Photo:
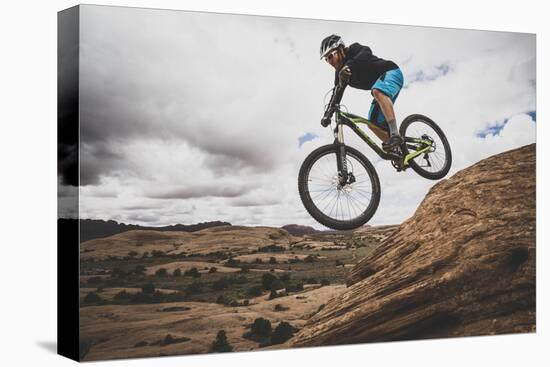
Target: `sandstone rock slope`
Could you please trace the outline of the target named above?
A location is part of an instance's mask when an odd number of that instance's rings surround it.
[[[288,344],[292,346],[325,345],[431,338],[497,334],[535,331],[535,144],[487,158],[434,185],[413,216],[370,254],[354,267],[348,279],[348,289],[327,303]]]

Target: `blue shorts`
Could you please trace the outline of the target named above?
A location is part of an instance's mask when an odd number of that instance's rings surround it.
[[[371,90],[377,89],[389,97],[395,103],[400,91],[403,86],[404,80],[403,75],[400,69],[396,68],[388,71],[378,78],[371,88]],[[380,127],[386,130],[390,130],[385,120],[384,115],[381,110],[380,107],[374,98],[368,114],[368,119]]]

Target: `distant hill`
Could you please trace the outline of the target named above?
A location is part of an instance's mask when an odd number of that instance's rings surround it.
[[[176,231],[193,232],[208,228],[219,226],[224,226],[231,225],[230,223],[220,221],[204,222],[188,225],[178,224],[160,227],[143,226],[132,224],[119,223],[115,221],[111,220],[106,221],[102,220],[88,219],[80,219],[80,234],[81,242],[99,238],[102,238],[117,234],[131,230],[144,230],[167,231]],[[76,219],[60,219],[60,221],[66,221],[67,223],[71,221],[76,221]]]
[[[304,235],[317,233],[321,231],[319,231],[309,226],[306,226],[294,224],[290,224],[280,227],[285,230],[292,235],[297,236],[302,236]]]

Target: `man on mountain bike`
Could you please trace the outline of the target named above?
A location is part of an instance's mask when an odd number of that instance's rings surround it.
[[[398,66],[392,61],[382,59],[374,55],[369,47],[356,43],[346,47],[340,36],[333,34],[323,39],[320,48],[321,59],[325,59],[335,70],[335,88],[333,93],[334,103],[339,103],[345,88],[348,84],[352,87],[365,90],[370,90],[374,98],[369,111],[368,119],[379,127],[368,126],[383,142],[384,150],[389,151],[399,146],[402,142],[397,126],[393,105],[403,85],[403,75]],[[321,121],[322,126],[328,126],[332,114],[335,110],[329,108]]]

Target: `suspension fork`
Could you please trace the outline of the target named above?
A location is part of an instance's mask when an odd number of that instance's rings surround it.
[[[334,145],[336,146],[337,166],[339,179],[339,183],[342,187],[347,182],[348,178],[347,162],[346,153],[346,148],[344,143],[343,130],[343,124],[337,122],[334,132],[334,138],[335,136]]]

